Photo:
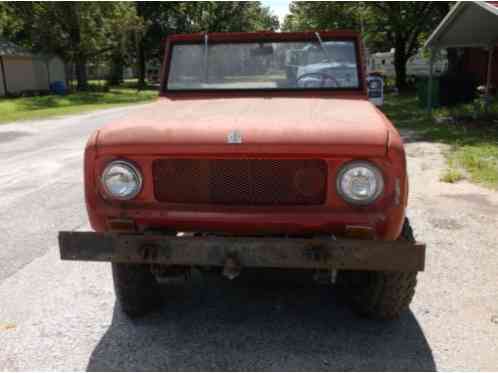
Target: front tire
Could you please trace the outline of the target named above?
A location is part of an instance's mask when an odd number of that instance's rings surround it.
[[[112,272],[116,297],[122,311],[131,318],[139,317],[144,315],[160,304],[160,292],[159,285],[154,275],[151,271],[149,265],[135,264],[112,263]]]
[[[338,278],[338,286],[348,299],[356,312],[363,316],[371,318],[389,320],[399,318],[404,311],[407,310],[413,298],[417,281],[417,272],[399,272],[377,271],[340,271]],[[402,240],[415,242],[413,232],[408,219],[405,219],[402,231],[398,240]]]

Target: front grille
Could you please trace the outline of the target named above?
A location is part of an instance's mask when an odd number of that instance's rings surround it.
[[[241,205],[319,205],[324,203],[326,198],[327,164],[322,160],[294,160],[258,159],[160,159],[153,161],[153,171],[155,196],[158,201],[172,203],[197,204]]]

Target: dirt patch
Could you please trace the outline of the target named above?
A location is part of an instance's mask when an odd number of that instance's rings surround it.
[[[445,230],[457,230],[463,228],[463,227],[457,220],[449,218],[430,218],[430,222],[434,228]]]
[[[493,204],[486,196],[481,194],[469,193],[466,194],[462,193],[457,194],[446,194],[440,195],[443,197],[456,200],[467,202],[473,205],[478,209],[494,214],[498,214],[498,205]]]

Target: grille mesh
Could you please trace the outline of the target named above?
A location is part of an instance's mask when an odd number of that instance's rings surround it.
[[[246,205],[318,205],[324,203],[326,194],[327,166],[324,160],[290,160],[256,159],[159,159],[153,162],[154,187],[156,199],[161,202],[195,204]]]

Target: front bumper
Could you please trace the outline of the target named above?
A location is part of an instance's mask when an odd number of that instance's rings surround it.
[[[334,269],[392,271],[423,271],[425,263],[425,244],[402,241],[352,240],[346,239],[336,240],[330,237],[302,238],[236,237],[177,237],[159,235],[82,232],[59,232],[59,241],[61,260],[101,261],[123,263],[160,264],[175,266],[224,266],[228,260],[236,261],[241,267],[304,269]]]

